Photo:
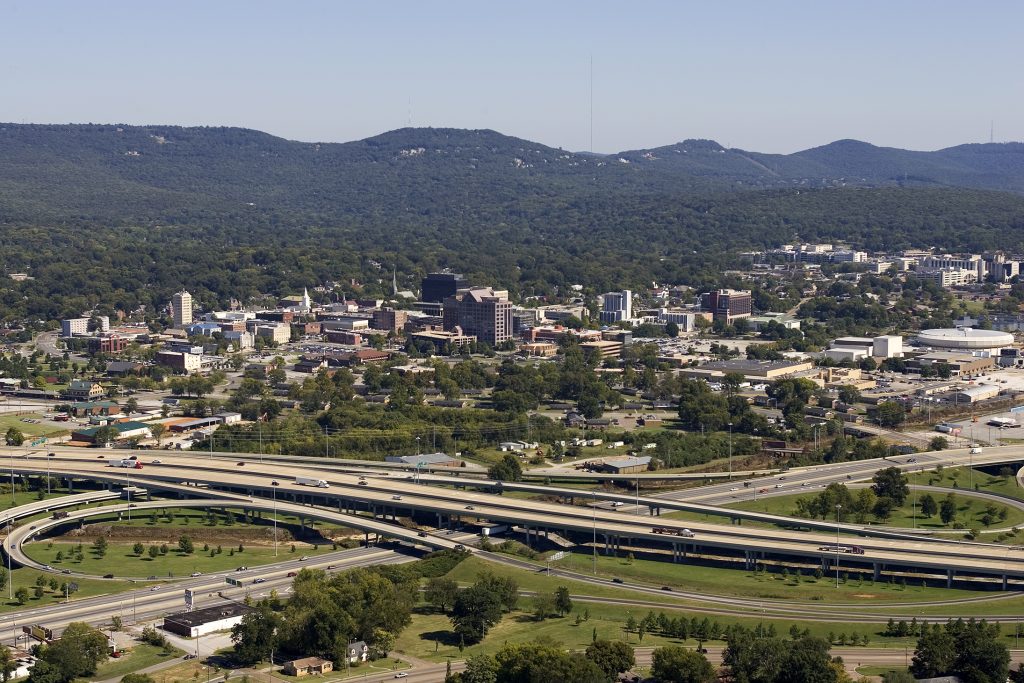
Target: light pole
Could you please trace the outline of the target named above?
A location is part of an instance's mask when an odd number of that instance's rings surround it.
[[[836,504],[837,525],[836,530],[836,588],[839,589],[839,575],[840,553],[840,513],[842,508],[842,504]]]
[[[273,523],[274,525],[274,553],[276,558],[278,555],[278,544],[277,521],[276,491],[276,487],[279,486],[279,482],[275,480],[271,481],[273,501],[274,511]]]
[[[732,475],[732,433],[733,423],[729,421],[728,425],[729,431],[729,439],[728,462],[729,478],[731,481]]]
[[[127,518],[130,523],[131,519],[131,490],[130,477],[128,469],[125,470],[126,478],[126,483],[127,483],[125,491],[126,491],[128,505],[127,514]]]
[[[597,556],[596,533],[596,506],[597,502],[596,495],[596,489],[593,494],[594,498],[592,508],[593,548],[592,556],[593,564],[593,573],[596,577],[597,571]]]

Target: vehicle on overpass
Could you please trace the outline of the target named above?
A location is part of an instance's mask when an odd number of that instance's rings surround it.
[[[113,467],[117,467],[137,469],[144,469],[141,461],[134,459],[116,459],[108,461],[108,466]]]
[[[861,555],[865,554],[864,548],[856,545],[828,545],[824,546],[820,546],[819,550],[824,552],[837,553],[856,554]]]
[[[322,479],[317,478],[297,476],[295,479],[295,484],[306,486],[311,486],[321,488],[328,488],[330,487],[327,481]]]
[[[695,536],[694,532],[687,528],[679,529],[660,527],[653,527],[652,532],[656,534],[665,534],[691,538]]]

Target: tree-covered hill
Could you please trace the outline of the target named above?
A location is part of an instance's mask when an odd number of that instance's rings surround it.
[[[350,291],[385,292],[394,268],[401,286],[413,289],[424,272],[444,266],[463,271],[474,281],[508,287],[517,293],[544,295],[575,282],[600,290],[665,282],[711,283],[736,262],[735,250],[773,246],[796,239],[842,241],[873,250],[924,246],[975,251],[1000,248],[1018,251],[1024,234],[1024,197],[1015,192],[949,187],[947,182],[923,181],[926,167],[989,179],[990,185],[1020,190],[1020,145],[970,145],[932,153],[903,152],[844,142],[784,157],[728,150],[711,141],[689,141],[665,148],[607,156],[573,153],[484,130],[404,129],[345,144],[300,143],[244,129],[155,126],[0,124],[0,273],[27,272],[36,279],[20,283],[0,279],[0,322],[35,315],[48,320],[99,305],[126,310],[164,305],[172,292],[184,286],[210,307],[263,294],[292,293],[319,283],[357,281]],[[916,180],[884,181],[906,166],[905,159],[918,160]],[[876,170],[853,183],[853,170],[868,164]]]

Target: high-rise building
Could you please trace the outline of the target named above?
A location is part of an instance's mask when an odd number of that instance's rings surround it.
[[[441,303],[447,298],[456,294],[459,290],[467,287],[464,276],[456,273],[443,272],[441,273],[431,273],[421,280],[421,301]]]
[[[624,290],[620,292],[611,292],[603,294],[602,298],[603,304],[600,313],[600,321],[606,323],[611,323],[623,321],[627,321],[632,319],[632,292],[629,290]]]
[[[171,301],[173,324],[173,328],[180,329],[193,322],[193,316],[192,297],[186,290],[173,294]]]
[[[443,328],[450,331],[460,328],[465,335],[476,336],[478,341],[495,345],[511,339],[513,334],[513,309],[506,290],[497,290],[487,287],[480,287],[460,291],[444,300],[443,315]]]
[[[752,301],[751,292],[747,290],[722,289],[701,294],[700,301],[702,310],[712,313],[713,317],[728,322],[737,318],[750,316],[752,312]]]

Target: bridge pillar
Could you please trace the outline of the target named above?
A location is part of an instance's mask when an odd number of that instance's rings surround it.
[[[1005,573],[1002,576],[1002,590],[1005,591],[1008,589],[1008,577]]]
[[[610,549],[609,536],[605,534],[601,534],[604,541],[604,554],[608,556]]]
[[[73,481],[71,477],[67,477],[66,481],[67,483],[67,491],[69,494],[74,492],[73,487]]]
[[[953,581],[955,577],[955,570],[951,569],[947,569],[947,588],[952,588]]]
[[[876,581],[880,580],[881,576],[881,572],[883,567],[881,564],[876,562],[877,563],[873,563],[873,580]]]
[[[821,560],[821,565],[822,571],[826,572],[828,571],[830,562],[828,557],[822,557]]]

